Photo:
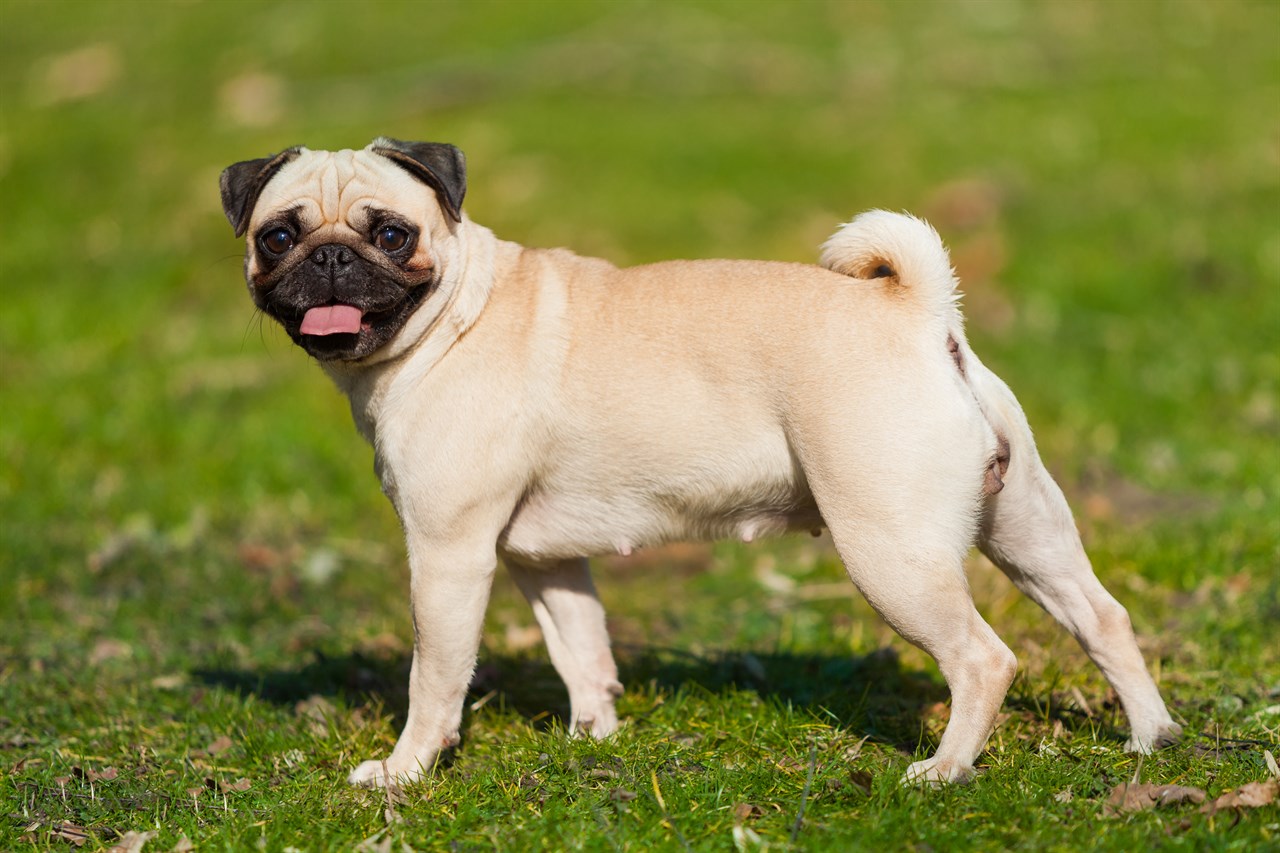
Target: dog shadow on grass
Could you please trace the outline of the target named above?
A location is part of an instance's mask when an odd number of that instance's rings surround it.
[[[621,682],[635,695],[653,696],[649,711],[624,702],[622,718],[634,726],[650,717],[659,704],[691,694],[736,703],[761,701],[803,713],[853,734],[911,753],[923,746],[936,747],[936,738],[927,731],[926,719],[937,714],[949,692],[936,673],[905,668],[890,647],[860,657],[795,653],[727,652],[694,653],[657,646],[616,647]],[[295,668],[256,670],[233,668],[196,669],[192,676],[201,683],[282,706],[306,709],[319,696],[354,709],[375,702],[399,731],[407,718],[409,657],[403,654],[328,653],[313,649],[308,662]],[[568,696],[561,680],[547,659],[534,653],[503,654],[483,652],[466,700],[467,708],[492,704],[523,718],[538,730],[567,729],[569,718]]]

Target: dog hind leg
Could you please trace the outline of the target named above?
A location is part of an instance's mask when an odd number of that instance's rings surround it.
[[[928,559],[904,550],[876,552],[861,536],[851,535],[837,522],[831,532],[852,580],[870,604],[898,634],[935,658],[951,692],[951,715],[935,755],[909,765],[903,782],[963,782],[973,774],[973,763],[985,745],[1016,670],[1016,657],[975,610],[958,557]]]
[[[971,397],[953,382],[950,360],[936,362],[936,370],[918,371],[907,381],[898,378],[889,362],[876,377],[860,376],[861,387],[846,391],[836,383],[821,399],[805,398],[806,416],[789,424],[792,447],[848,575],[871,606],[901,637],[934,657],[951,692],[951,716],[934,756],[908,766],[904,782],[961,782],[973,773],[973,763],[984,747],[1018,666],[1014,655],[976,611],[964,573],[964,559],[977,533],[985,455],[995,442],[987,423],[973,405]],[[886,417],[861,421],[857,430],[848,427],[852,399],[895,400]],[[884,386],[867,391],[868,383],[880,381]]]
[[[1127,610],[1099,583],[1083,547],[1069,507],[1062,492],[1042,465],[1026,420],[1005,384],[972,358],[969,372],[977,380],[979,399],[993,424],[1010,442],[1010,456],[1003,489],[989,498],[979,534],[979,547],[1019,588],[1074,635],[1117,693],[1132,727],[1127,750],[1146,753],[1177,740],[1182,728],[1173,721],[1140,653]]]
[[[1131,736],[1125,748],[1144,753],[1176,741],[1182,730],[1172,720],[1140,653],[1127,610],[1098,582],[1082,546],[1064,497],[1036,459],[1034,466],[1018,465],[1000,494],[994,497],[980,539],[980,548],[1020,589],[1070,631],[1118,694],[1131,726]]]
[[[530,567],[508,560],[508,570],[530,604],[543,635],[552,663],[568,689],[571,707],[571,731],[601,738],[613,733],[619,727],[614,702],[622,692],[606,628],[604,610],[594,588],[586,558],[561,561],[549,567]]]

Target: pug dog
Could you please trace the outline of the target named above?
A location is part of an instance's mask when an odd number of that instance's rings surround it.
[[[666,543],[827,528],[852,582],[897,633],[935,658],[951,692],[951,719],[934,755],[906,767],[905,781],[934,783],[966,780],[991,731],[1017,666],[1015,656],[974,608],[962,565],[974,544],[1077,639],[1117,692],[1131,725],[1127,749],[1147,753],[1180,735],[1144,663],[1126,611],[1095,578],[1062,492],[1045,470],[1019,403],[966,343],[954,272],[938,234],[919,218],[880,211],[866,212],[838,230],[822,248],[820,265],[738,260],[671,261],[625,269],[562,249],[536,249],[501,240],[462,211],[467,175],[463,154],[452,145],[379,139],[362,150],[315,151],[300,147],[232,165],[221,176],[222,206],[237,236],[247,237],[245,275],[252,300],[315,359],[349,400],[356,427],[375,450],[377,474],[403,525],[407,542],[414,641],[407,722],[390,756],[357,765],[349,781],[372,786],[420,779],[459,738],[463,701],[474,670],[491,583],[501,559],[531,605],[553,663],[569,692],[572,731],[603,738],[619,728],[614,699],[623,692],[586,558]]]

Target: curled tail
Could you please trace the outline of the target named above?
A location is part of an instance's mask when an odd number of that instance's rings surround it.
[[[873,210],[861,214],[838,230],[823,246],[820,261],[821,265],[835,272],[859,279],[878,280],[886,295],[915,304],[951,326],[960,322],[958,306],[959,294],[948,254],[937,232],[926,222],[913,216],[880,210]]]

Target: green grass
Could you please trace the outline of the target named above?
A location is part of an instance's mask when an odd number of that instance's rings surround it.
[[[1280,202],[1280,7],[1271,2],[657,3],[9,3],[0,9],[0,849],[68,849],[54,827],[85,826],[96,850],[128,830],[157,832],[147,850],[170,850],[183,835],[202,849],[433,849],[722,849],[766,843],[775,849],[1262,849],[1280,839],[1277,807],[1207,816],[1187,805],[1104,819],[1105,794],[1124,779],[1202,786],[1212,796],[1267,775],[1263,750],[1280,748]],[[946,689],[930,660],[895,637],[851,590],[825,539],[669,549],[596,566],[626,685],[624,732],[603,744],[565,738],[566,699],[510,582],[499,579],[461,746],[450,766],[394,803],[342,781],[356,760],[389,750],[404,716],[409,628],[401,535],[338,393],[279,332],[255,319],[240,276],[240,250],[218,207],[216,176],[224,165],[289,146],[360,147],[376,135],[453,141],[470,155],[469,214],[507,238],[603,255],[621,264],[697,255],[808,260],[837,223],[870,206],[925,213],[944,232],[963,280],[974,348],[1021,395],[1046,460],[1071,497],[1100,577],[1129,608],[1173,711],[1197,737],[1140,762],[1119,751],[1124,723],[1100,678],[1075,645],[982,560],[970,568],[979,607],[1019,656],[1021,669],[975,783],[934,792],[899,787],[905,765],[933,748],[946,716]]]

